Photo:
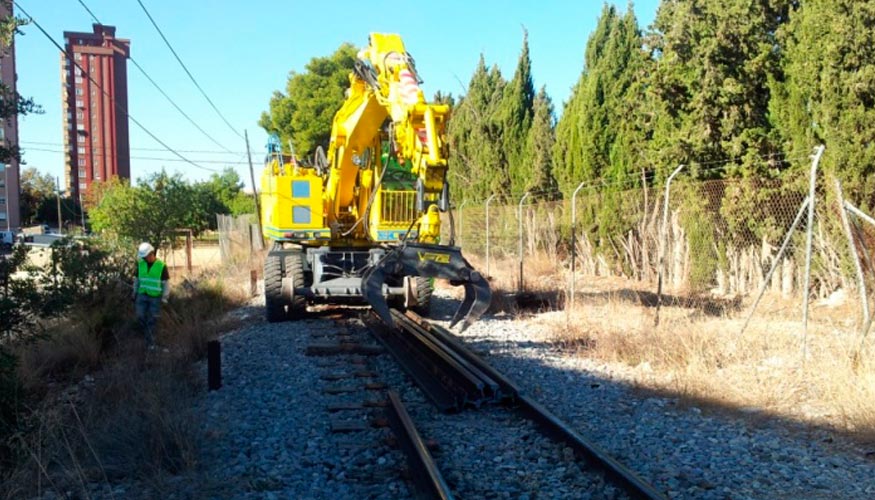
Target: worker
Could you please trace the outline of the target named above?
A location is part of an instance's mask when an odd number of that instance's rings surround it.
[[[167,302],[170,293],[169,280],[169,273],[164,262],[157,259],[154,247],[149,242],[142,242],[138,249],[138,263],[137,276],[134,282],[133,294],[137,319],[145,337],[147,347],[150,351],[155,349],[154,331],[156,322],[159,316],[161,304]]]

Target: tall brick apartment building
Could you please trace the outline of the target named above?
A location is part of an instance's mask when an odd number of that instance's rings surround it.
[[[18,227],[20,223],[20,213],[19,196],[20,192],[19,175],[19,163],[13,159],[8,163],[0,163],[0,231]],[[14,44],[8,47],[0,46],[0,78],[11,96],[16,94],[16,73]],[[0,121],[0,145],[10,147],[18,144],[18,132],[17,117],[13,116],[6,120]],[[0,2],[0,16],[4,17],[10,15],[10,7],[4,2]]]
[[[130,54],[130,40],[115,38],[116,27],[94,24],[92,33],[64,32],[66,55],[61,55],[61,70],[65,154],[65,180],[67,191],[74,198],[87,192],[93,181],[105,181],[115,176],[130,178],[129,131],[127,113],[128,105],[126,64]],[[86,73],[80,71],[68,58],[73,59]]]

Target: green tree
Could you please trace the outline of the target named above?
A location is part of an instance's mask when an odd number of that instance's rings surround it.
[[[845,183],[846,195],[873,208],[872,196],[875,191],[875,151],[872,146],[875,135],[875,54],[872,49],[875,44],[875,34],[871,28],[875,22],[875,3],[847,0],[807,0],[791,10],[789,23],[778,32],[783,51],[782,74],[778,74],[772,86],[775,95],[769,107],[784,147],[791,157],[797,158],[796,167],[808,168],[807,156],[817,144],[823,144],[827,147],[820,167],[835,174]]]
[[[451,187],[454,199],[459,200],[481,201],[493,193],[506,197],[511,192],[507,171],[503,167],[506,161],[502,138],[502,127],[499,113],[501,98],[506,83],[502,77],[499,69],[495,65],[488,71],[482,54],[468,86],[466,95],[460,98],[449,124],[448,133],[451,147],[450,160],[455,178],[451,178]]]
[[[526,146],[533,115],[533,105],[535,94],[531,71],[531,63],[528,42],[528,33],[524,29],[523,45],[513,79],[506,86],[502,94],[500,114],[501,134],[502,143],[506,158],[506,164],[498,167],[507,171],[506,176],[510,181],[510,191],[515,195],[521,195],[531,181],[530,177],[532,172],[531,159],[526,154]]]
[[[132,186],[126,181],[115,178],[98,187],[92,195],[90,215],[92,226],[95,231],[107,233],[127,242],[148,241],[158,248],[172,242],[174,230],[191,227],[195,232],[208,228],[209,221],[201,203],[192,203],[192,200],[199,200],[199,195],[194,188],[183,181],[179,173],[171,176],[162,171],[139,181],[137,186]]]
[[[340,108],[345,98],[344,93],[349,86],[349,74],[353,69],[357,51],[351,44],[343,43],[334,54],[328,57],[314,58],[307,64],[305,73],[290,72],[285,92],[275,91],[269,102],[269,111],[263,113],[258,124],[268,132],[275,132],[279,134],[284,148],[288,152],[288,141],[292,139],[297,155],[309,155],[318,145],[327,150],[330,139],[331,127],[334,115]]]
[[[556,138],[554,149],[554,165],[559,184],[563,192],[568,192],[581,182],[598,178],[607,164],[608,140],[604,137],[608,129],[608,111],[605,106],[605,87],[611,84],[600,71],[613,30],[619,19],[615,7],[605,4],[595,29],[589,38],[586,46],[583,71],[571,94],[557,125]]]
[[[791,0],[680,0],[661,3],[654,22],[655,32],[647,39],[656,61],[649,83],[655,115],[650,153],[657,165],[667,171],[680,163],[689,164],[691,173],[700,179],[725,175],[717,170],[702,171],[698,163],[738,159],[727,165],[727,169],[743,174],[768,174],[775,166],[759,158],[778,152],[771,139],[769,116],[770,89],[769,82],[779,71],[780,53],[776,32],[786,22]]]
[[[41,205],[50,198],[54,199],[55,187],[55,180],[50,174],[40,174],[36,168],[30,167],[22,169],[20,177],[20,200],[22,225],[31,225],[37,223]]]
[[[526,181],[525,190],[533,192],[536,199],[552,200],[561,198],[556,180],[553,174],[553,164],[552,153],[555,140],[554,135],[555,120],[552,101],[546,91],[546,87],[542,87],[535,99],[533,105],[534,111],[532,125],[529,131],[526,143],[527,150],[525,155],[528,160],[527,166],[531,167],[523,174]]]

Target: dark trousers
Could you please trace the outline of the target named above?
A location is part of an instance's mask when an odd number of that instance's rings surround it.
[[[160,312],[161,304],[161,297],[153,297],[140,293],[136,297],[135,308],[136,314],[139,325],[144,334],[147,346],[154,346],[154,332],[156,323]]]

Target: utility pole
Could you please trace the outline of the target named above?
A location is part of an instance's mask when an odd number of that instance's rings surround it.
[[[59,177],[56,177],[57,197],[57,203],[58,225],[58,234],[63,235],[62,217],[61,208],[61,192],[60,188]]]
[[[259,229],[259,235],[263,234],[263,231],[260,210],[260,205],[257,193],[253,166],[248,135],[248,130],[244,130],[246,145],[249,167],[254,199],[256,207],[256,212]]]

